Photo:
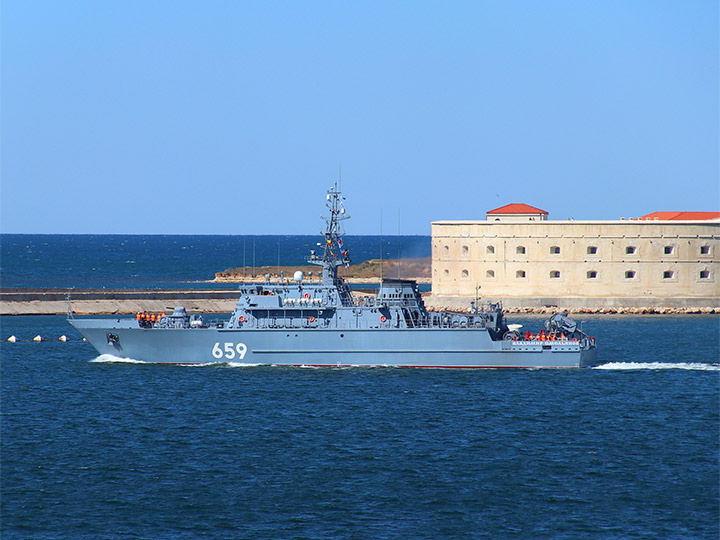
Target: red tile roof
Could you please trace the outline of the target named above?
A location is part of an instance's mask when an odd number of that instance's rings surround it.
[[[487,214],[548,214],[548,212],[522,203],[512,203],[496,209],[488,211]]]
[[[676,211],[674,212],[655,212],[641,217],[638,219],[645,220],[705,220],[720,219],[720,212],[682,212]]]

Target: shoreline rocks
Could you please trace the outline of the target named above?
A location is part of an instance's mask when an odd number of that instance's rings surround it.
[[[551,315],[559,312],[566,311],[570,314],[642,315],[703,315],[720,314],[720,308],[706,307],[678,308],[664,307],[660,308],[656,307],[638,308],[634,307],[626,308],[593,308],[531,307],[505,307],[503,311],[507,314],[536,314]],[[449,311],[462,312],[470,312],[470,308],[459,308],[439,306],[430,306],[427,310],[437,312]]]

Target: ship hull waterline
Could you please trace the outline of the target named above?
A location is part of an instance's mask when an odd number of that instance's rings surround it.
[[[183,330],[173,329],[141,328],[133,320],[83,319],[77,318],[68,320],[99,353],[151,363],[168,364],[196,364],[229,363],[296,366],[341,367],[349,366],[366,367],[384,366],[426,368],[566,368],[589,367],[597,364],[597,348],[583,349],[574,341],[493,341],[486,330],[474,328],[431,329],[269,328],[258,329],[196,328]]]

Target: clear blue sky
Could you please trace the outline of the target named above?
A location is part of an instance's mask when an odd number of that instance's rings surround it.
[[[663,210],[719,210],[718,1],[494,1],[442,2],[70,1],[2,0],[2,46],[1,231],[17,233],[313,234],[320,230],[324,192],[336,177],[341,162],[350,234],[377,234],[382,210],[385,234],[402,234],[429,234],[431,220],[484,219],[485,211],[512,202],[524,202],[549,211],[551,219],[618,219]]]

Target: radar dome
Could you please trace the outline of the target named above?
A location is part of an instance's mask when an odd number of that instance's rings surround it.
[[[294,279],[296,282],[300,282],[303,280],[304,276],[303,272],[301,271],[296,271],[294,274]]]

